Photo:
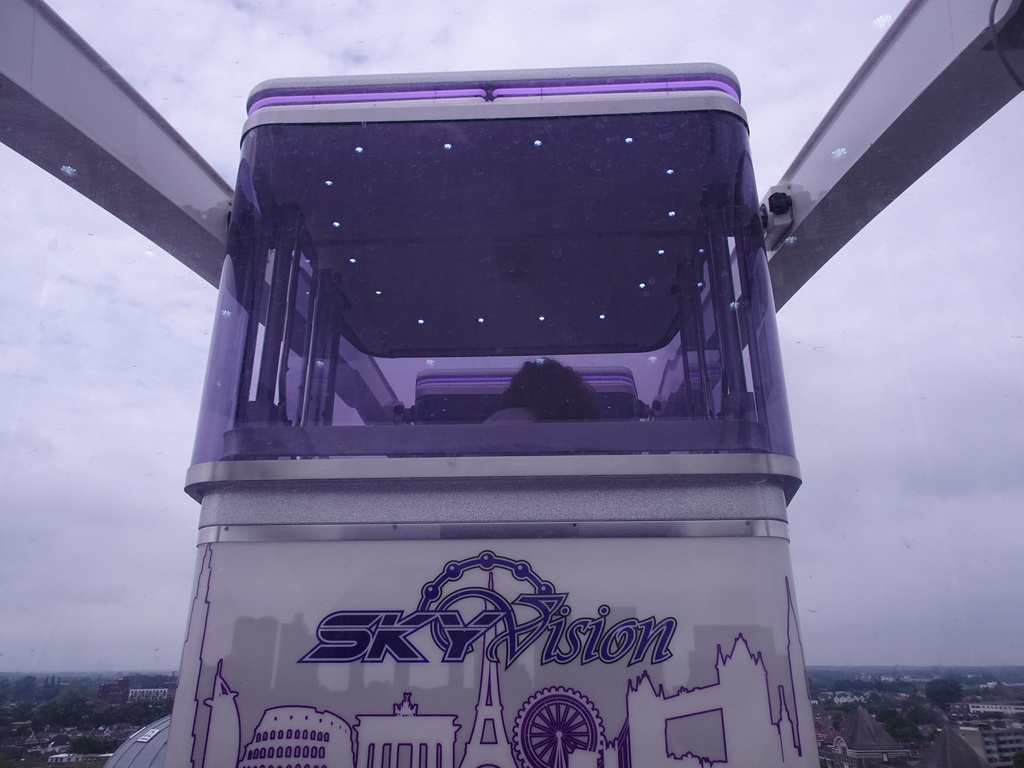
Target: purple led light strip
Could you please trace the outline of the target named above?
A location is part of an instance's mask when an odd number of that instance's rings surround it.
[[[740,98],[738,92],[724,81],[706,79],[702,80],[672,81],[641,83],[596,84],[508,87],[497,88],[493,92],[493,98],[533,96],[666,91],[714,90],[725,93],[738,102]],[[336,94],[311,94],[268,96],[255,102],[249,110],[249,115],[264,107],[287,105],[308,104],[355,103],[377,101],[420,100],[468,97],[487,98],[487,92],[481,87],[460,89]]]
[[[428,374],[417,380],[417,384],[438,383],[508,383],[512,375],[491,377],[452,377],[448,376]]]
[[[264,107],[285,105],[308,104],[353,103],[375,101],[418,100],[466,97],[485,98],[487,94],[482,88],[468,89],[361,93],[339,94],[307,94],[284,96],[269,96],[255,102],[249,110],[249,115]]]
[[[537,86],[502,88],[494,89],[493,97],[534,96],[576,94],[673,90],[719,90],[731,96],[736,101],[740,101],[738,92],[725,82],[714,80],[691,80],[687,81],[645,83],[626,83],[598,85],[546,86]]]
[[[513,375],[481,377],[468,376],[464,377],[425,374],[418,380],[416,384],[441,383],[508,383]],[[615,381],[632,384],[634,380],[628,376],[620,374],[591,374],[583,373],[581,377],[588,381],[609,382]]]

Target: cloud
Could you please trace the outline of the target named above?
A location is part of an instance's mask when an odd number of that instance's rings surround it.
[[[808,658],[811,663],[1024,663],[1024,613],[1005,609],[1018,604],[1024,561],[1019,555],[1024,366],[1024,262],[1019,257],[1019,132],[1024,106],[1019,98],[883,213],[792,300],[779,317],[796,440],[806,482],[789,509],[796,582]],[[5,279],[0,282],[0,385],[9,417],[0,432],[0,481],[5,489],[0,529],[0,669],[173,668],[177,662],[193,565],[198,506],[181,492],[198,406],[215,293],[179,263],[18,156],[0,146],[0,224],[5,246]],[[779,176],[885,30],[874,21],[904,5],[890,0],[742,4],[637,2],[323,2],[319,0],[184,0],[161,2],[52,0],[52,5],[232,183],[247,94],[261,80],[275,77],[711,60],[732,68],[742,81],[758,180],[763,191]]]

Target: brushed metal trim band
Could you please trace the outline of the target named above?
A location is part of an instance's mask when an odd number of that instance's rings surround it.
[[[646,455],[611,455],[476,457],[376,458],[256,460],[210,462],[193,465],[187,472],[186,485],[221,482],[425,478],[601,476],[663,475],[777,475],[800,479],[799,464],[795,458],[778,454],[650,454]]]
[[[611,455],[491,457],[365,458],[220,461],[192,465],[187,472],[185,491],[200,501],[207,485],[222,483],[293,481],[319,481],[482,478],[497,477],[608,477],[682,475],[755,475],[779,477],[783,482],[788,503],[800,484],[800,468],[796,458],[777,454],[650,454],[646,455]]]
[[[584,538],[727,538],[762,537],[789,539],[787,523],[776,520],[718,520],[714,521],[630,521],[422,524],[323,524],[237,525],[210,526],[200,529],[197,544],[220,543],[358,541],[548,539]]]

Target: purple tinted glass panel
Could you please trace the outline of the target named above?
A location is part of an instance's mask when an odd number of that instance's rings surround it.
[[[584,94],[617,93],[661,91],[717,90],[729,95],[738,102],[739,93],[726,82],[715,80],[692,80],[667,82],[572,85],[496,88],[492,93],[495,98],[506,97]]]
[[[693,112],[421,122],[261,125],[246,135],[194,461],[319,457],[731,452],[793,453],[768,275],[745,125],[732,113]],[[519,396],[530,385],[549,399],[545,405]]]
[[[251,115],[262,108],[273,106],[288,106],[318,104],[370,102],[377,101],[424,100],[471,97],[485,98],[487,94],[483,89],[457,89],[451,90],[409,91],[389,92],[349,93],[282,95],[265,97],[255,102],[250,106],[248,114]]]

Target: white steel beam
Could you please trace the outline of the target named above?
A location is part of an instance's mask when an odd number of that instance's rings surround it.
[[[225,252],[227,216],[232,189],[169,124],[80,37],[40,0],[0,0],[0,140],[125,222],[216,286]]]
[[[767,246],[776,307],[781,308],[825,263],[884,208],[956,146],[1020,92],[1019,79],[1006,68],[1024,74],[1024,0],[998,0],[993,31],[989,29],[990,0],[911,0],[819,125],[780,182],[765,195],[765,205],[774,194],[787,193],[793,208],[785,213],[786,197],[775,197],[776,213],[767,214]]]

